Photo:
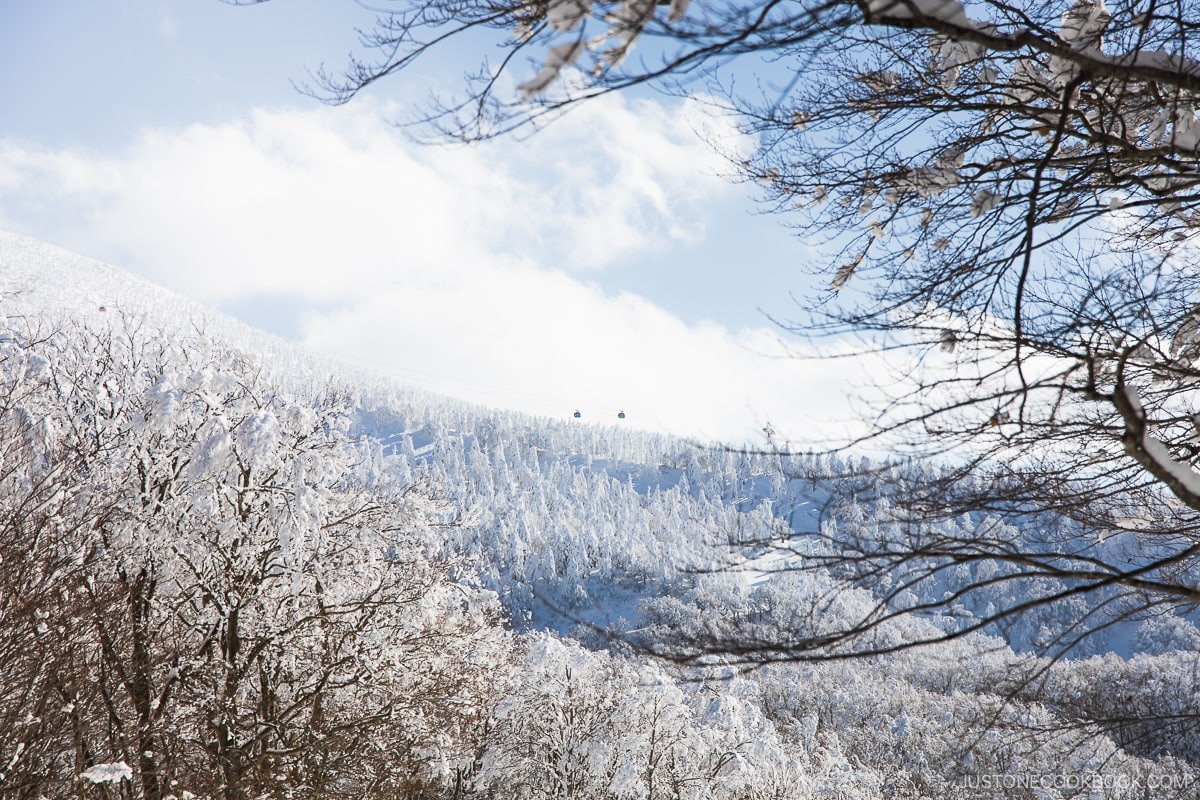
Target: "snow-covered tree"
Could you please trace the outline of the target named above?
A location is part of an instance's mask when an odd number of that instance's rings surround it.
[[[1106,797],[1193,796],[1197,783],[1196,628],[1165,603],[1145,622],[1106,617],[1106,645],[1153,655],[1052,662],[980,635],[866,659],[731,669],[710,654],[703,667],[648,661],[618,640],[610,653],[545,631],[565,626],[543,603],[647,643],[790,634],[825,641],[832,656],[960,631],[999,607],[1038,599],[1029,589],[1071,585],[1046,574],[1023,584],[1008,579],[1015,566],[984,555],[930,571],[857,569],[834,549],[974,539],[1047,551],[1075,535],[1050,513],[1006,520],[980,513],[924,521],[907,497],[938,474],[928,465],[904,464],[847,479],[841,458],[703,450],[671,439],[482,411],[319,364],[255,334],[224,345],[231,322],[202,334],[151,296],[147,309],[36,331],[46,312],[12,301],[0,332],[0,797],[292,797],[340,795],[504,800],[572,788],[579,796],[623,798],[947,798],[1029,796],[1024,790],[981,792],[981,779],[1021,775],[1102,786]],[[734,571],[695,572],[705,538],[735,531]],[[1019,649],[1070,621],[1046,606],[1006,632]],[[890,620],[855,642],[837,636],[872,613],[930,603],[924,620]],[[494,589],[517,622],[542,631],[509,637],[487,625],[494,599]],[[1114,559],[1137,551],[1133,534],[1090,531]],[[35,262],[30,286],[53,282],[55,262]],[[788,555],[756,546],[759,534],[789,543]],[[85,285],[100,268],[91,265],[60,285]],[[20,263],[0,234],[0,266]],[[592,626],[587,644],[614,645]],[[247,351],[273,353],[259,364]]]
[[[483,757],[476,788],[490,795],[513,798],[545,797],[610,798],[614,800],[689,800],[693,798],[794,797],[803,783],[774,727],[745,690],[748,684],[719,680],[704,688],[694,681],[679,682],[657,664],[640,664],[602,652],[590,652],[576,644],[543,635],[528,639],[526,657],[511,694],[499,704],[493,740]]]
[[[0,640],[14,651],[0,665],[0,749],[8,763],[0,779],[0,794],[66,796],[89,775],[122,786],[121,795],[152,800],[185,792],[207,797],[390,797],[452,782],[475,761],[474,742],[488,716],[493,688],[489,672],[505,662],[508,637],[494,625],[495,597],[449,581],[445,565],[429,559],[429,532],[443,510],[427,488],[394,482],[377,443],[350,438],[352,396],[332,388],[315,397],[290,397],[264,378],[251,357],[201,341],[180,343],[127,326],[70,327],[41,342],[16,341],[4,351],[0,373],[6,389],[0,431],[3,462]]]

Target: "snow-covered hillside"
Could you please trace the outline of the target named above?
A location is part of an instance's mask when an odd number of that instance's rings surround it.
[[[24,557],[30,567],[5,573],[0,621],[14,649],[0,708],[0,792],[50,796],[78,778],[134,797],[199,795],[586,797],[929,797],[1032,796],[997,776],[1049,776],[1042,797],[1073,796],[1071,787],[1115,786],[1108,796],[1136,796],[1152,782],[1193,792],[1200,755],[1194,682],[1200,631],[1171,613],[1104,626],[1056,663],[1037,654],[1095,610],[1059,604],[945,644],[858,659],[775,663],[743,674],[727,656],[673,663],[642,654],[715,639],[818,638],[876,614],[887,588],[820,568],[830,543],[896,536],[895,486],[921,479],[918,468],[854,469],[835,458],[773,452],[742,453],[629,429],[492,411],[439,397],[323,359],[107,266],[22,237],[0,233],[5,444],[0,475],[7,489],[0,567]],[[880,648],[966,629],[993,604],[1021,605],[1023,585],[995,581],[995,593],[972,592],[942,613],[903,616],[875,631]],[[978,530],[1013,541],[1050,542],[1063,522],[1040,516],[1023,528],[981,516],[928,522],[929,529],[962,540]],[[987,579],[983,562],[966,571],[939,573],[888,602],[918,606]],[[39,663],[98,680],[102,697],[89,700]],[[364,747],[378,754],[352,769],[342,759]],[[104,606],[103,582],[127,606]],[[123,666],[143,675],[142,682],[117,676]],[[72,591],[94,603],[81,615]],[[26,659],[38,646],[56,658]]]

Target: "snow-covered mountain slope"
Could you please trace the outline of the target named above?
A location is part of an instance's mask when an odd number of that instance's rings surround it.
[[[734,593],[763,590],[790,560],[767,546],[788,539],[790,550],[805,552],[804,536],[824,529],[859,535],[887,525],[887,487],[868,471],[850,485],[842,462],[799,454],[736,452],[617,425],[599,425],[485,409],[430,393],[329,360],[108,265],[21,236],[0,233],[0,279],[6,315],[132,329],[185,341],[214,340],[248,353],[275,382],[302,392],[330,383],[355,396],[357,434],[378,440],[407,479],[430,480],[460,511],[464,523],[447,529],[444,554],[468,558],[486,587],[500,593],[518,626],[568,630],[578,622],[636,628],[645,624],[638,603],[674,593],[720,562],[737,568],[704,576],[701,581]],[[1111,625],[1075,649],[1075,656],[1114,650],[1126,656],[1146,647],[1158,651],[1200,640],[1200,633],[1185,619],[1164,627],[1160,619],[1139,637],[1140,621]],[[1009,644],[1024,651],[1045,640],[1055,621],[1034,611],[1001,632]],[[1021,597],[976,594],[935,625],[964,625],[992,604],[1021,602]],[[953,592],[975,574],[955,573],[925,583],[921,601]],[[987,520],[967,518],[938,524],[955,528],[955,536]],[[1019,538],[1029,534],[1014,528],[1007,536]],[[1055,525],[1043,518],[1029,525]]]
[[[738,452],[628,428],[491,410],[433,394],[316,355],[115,268],[21,236],[0,233],[0,279],[6,315],[52,322],[65,319],[187,341],[215,340],[247,353],[272,380],[299,392],[330,384],[354,396],[357,434],[379,441],[405,479],[428,481],[456,507],[462,523],[446,529],[443,555],[467,559],[483,585],[500,594],[519,628],[571,629],[579,622],[639,629],[649,621],[642,614],[662,596],[700,591],[736,596],[775,592],[786,570],[812,552],[805,535],[836,530],[842,536],[874,536],[892,524],[884,477],[866,469],[855,479],[839,460],[799,454]],[[1148,624],[1140,620],[1110,624],[1075,648],[1072,654],[1159,652],[1200,642],[1200,633],[1189,620],[1159,618]],[[995,632],[1020,651],[1034,649],[1090,612],[1082,607],[1033,611]],[[969,624],[991,606],[1019,604],[1021,588],[1000,582],[993,595],[977,592],[931,623],[950,629]],[[945,573],[922,584],[917,602],[936,599],[977,578],[978,569]],[[1008,539],[1038,538],[1061,522],[1043,516],[1003,534]],[[977,515],[936,523],[961,538],[975,527],[1001,524]],[[1123,544],[1116,536],[1104,545],[1116,552]],[[735,568],[713,572],[714,563]]]
[[[631,655],[627,643],[654,645],[675,636],[773,631],[815,637],[873,613],[880,589],[867,583],[849,588],[809,563],[832,536],[885,537],[894,533],[886,471],[851,470],[836,459],[799,454],[734,452],[656,434],[477,408],[338,365],[105,265],[18,236],[0,235],[0,276],[9,345],[21,350],[31,331],[73,327],[92,336],[118,332],[128,344],[170,339],[172,360],[132,382],[151,418],[190,393],[202,406],[219,393],[206,360],[215,348],[239,351],[238,369],[266,377],[273,390],[238,388],[241,422],[216,420],[198,427],[194,459],[224,453],[242,437],[245,452],[271,449],[284,431],[308,425],[304,402],[346,410],[346,452],[337,463],[362,486],[417,486],[441,499],[428,553],[447,563],[470,612],[478,597],[498,596],[522,645],[498,673],[492,734],[508,744],[477,744],[488,758],[457,756],[482,792],[528,771],[531,758],[510,747],[557,719],[544,710],[581,702],[598,714],[591,737],[576,743],[589,796],[667,797],[646,774],[626,769],[619,753],[643,752],[668,723],[680,758],[714,796],[980,796],[965,779],[989,771],[1146,775],[1154,768],[1146,758],[1169,752],[1200,762],[1186,721],[1200,718],[1187,676],[1196,666],[1196,627],[1171,615],[1107,627],[1073,655],[1114,651],[1138,658],[1051,662],[1023,655],[1076,618],[1027,615],[1006,628],[933,648],[851,662],[770,665],[749,678],[732,671],[674,667]],[[959,629],[986,612],[988,602],[1020,604],[999,581],[996,595],[976,594],[942,613],[881,628],[884,645]],[[909,605],[942,598],[983,573],[942,573],[915,587],[925,596],[898,598]],[[965,518],[935,522],[959,538],[994,520]],[[999,532],[1014,542],[1037,537],[1051,519]],[[429,754],[449,771],[448,745]],[[1181,727],[1144,729],[1164,717]],[[331,493],[338,482],[326,475],[318,490]],[[1191,774],[1189,765],[1170,764],[1171,775]],[[103,384],[106,402],[118,390]]]

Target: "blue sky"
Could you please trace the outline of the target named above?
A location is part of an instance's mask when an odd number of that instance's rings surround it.
[[[766,420],[798,441],[813,437],[812,419],[846,416],[844,375],[833,365],[779,358],[797,343],[769,323],[763,311],[786,319],[793,307],[788,292],[810,292],[803,268],[814,255],[752,201],[753,186],[723,181],[724,161],[696,136],[697,130],[746,148],[730,124],[700,106],[654,95],[610,98],[569,115],[529,142],[506,140],[468,149],[419,146],[396,127],[430,91],[453,92],[481,54],[460,45],[341,107],[331,108],[299,93],[293,85],[322,63],[336,70],[358,43],[353,28],[370,25],[371,15],[351,0],[281,0],[242,9],[211,0],[58,0],[44,3],[7,3],[0,11],[0,94],[6,101],[0,132],[0,228],[27,234],[121,266],[281,335],[465,399],[555,416],[577,409],[605,421],[620,407],[632,424],[707,438],[752,442]]]

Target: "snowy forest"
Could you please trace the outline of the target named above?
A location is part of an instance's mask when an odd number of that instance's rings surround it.
[[[3,317],[0,351],[0,797],[101,798],[716,798],[1195,797],[1200,771],[1200,629],[1172,605],[1128,610],[1118,586],[1067,593],[1068,580],[985,557],[933,569],[929,562],[856,570],[830,556],[834,542],[887,543],[907,536],[959,541],[994,538],[1034,552],[1084,538],[1110,558],[1139,557],[1138,533],[1082,531],[1066,516],[922,515],[902,499],[939,477],[930,465],[860,461],[771,449],[743,452],[610,426],[477,409],[332,364],[112,268],[19,236],[0,235]],[[817,644],[799,655],[768,646],[782,632]],[[1029,603],[1028,614],[996,615]]]
[[[709,142],[770,212],[781,214],[809,254],[794,319],[779,322],[817,356],[878,357],[862,434],[835,447],[730,447],[637,431],[634,421],[535,417],[468,405],[326,360],[91,259],[0,232],[0,799],[201,800],[431,798],[450,800],[699,800],[1200,798],[1200,111],[1199,9],[1192,0],[547,0],[382,0],[344,66],[314,69],[305,91],[336,106],[423,63],[463,65],[459,88],[440,82],[407,125],[422,139],[463,144],[528,133],[605,94],[660,90],[730,121],[742,146]]]

